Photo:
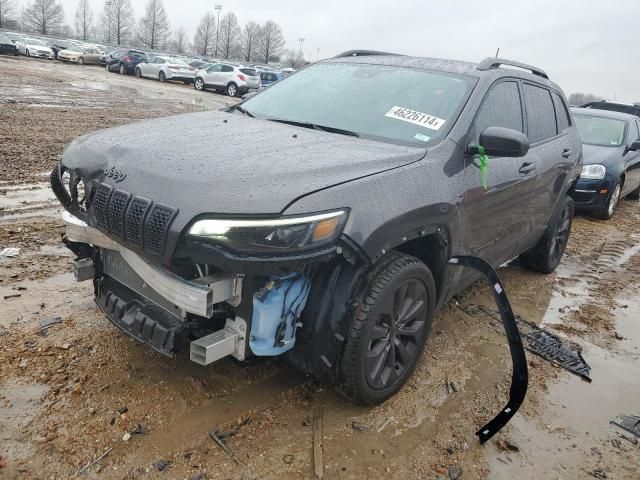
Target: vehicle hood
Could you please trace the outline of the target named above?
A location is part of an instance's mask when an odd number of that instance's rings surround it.
[[[601,164],[606,166],[614,163],[620,161],[623,155],[625,147],[624,146],[616,147],[583,144],[583,164]]]
[[[75,140],[63,151],[62,164],[85,178],[85,184],[95,181],[109,183],[115,188],[177,208],[183,222],[190,221],[194,216],[205,213],[238,214],[279,214],[292,202],[309,193],[417,161],[425,155],[424,149],[377,142],[250,118],[239,113],[215,112],[201,112],[144,121],[93,133]]]

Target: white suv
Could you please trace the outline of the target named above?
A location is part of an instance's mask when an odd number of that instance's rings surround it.
[[[218,63],[197,71],[194,83],[194,87],[198,90],[203,90],[210,88],[218,91],[223,90],[228,96],[236,96],[245,94],[252,90],[258,90],[261,86],[261,80],[259,75],[254,69],[242,66],[223,63]]]

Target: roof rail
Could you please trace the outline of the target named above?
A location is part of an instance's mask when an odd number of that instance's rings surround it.
[[[536,67],[523,63],[515,61],[493,57],[486,58],[477,66],[477,70],[485,71],[488,70],[498,68],[502,66],[509,66],[527,70],[533,74],[541,77],[546,79],[550,79],[549,78],[546,72]]]
[[[392,56],[403,56],[400,54],[387,52],[368,50],[349,50],[335,56],[334,58],[356,57],[361,56],[373,56],[377,55]]]

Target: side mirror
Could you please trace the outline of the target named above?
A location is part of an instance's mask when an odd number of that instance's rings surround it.
[[[484,148],[486,155],[498,157],[520,157],[524,156],[528,153],[530,146],[527,136],[521,132],[511,129],[500,127],[489,127],[482,132],[479,139],[479,144]],[[475,147],[473,152],[477,154],[477,147]]]
[[[632,151],[640,151],[640,139],[639,139],[637,140],[636,140],[630,145],[628,149]]]

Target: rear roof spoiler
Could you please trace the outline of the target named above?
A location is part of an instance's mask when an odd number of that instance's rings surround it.
[[[530,71],[533,74],[549,80],[549,77],[545,71],[541,69],[534,66],[519,62],[510,60],[492,57],[489,57],[480,62],[476,70],[485,71],[492,69],[500,68],[501,66],[514,67]]]
[[[380,51],[368,50],[350,50],[339,54],[334,57],[335,58],[355,57],[362,56],[377,56],[375,55],[384,56],[403,56],[400,54]]]

